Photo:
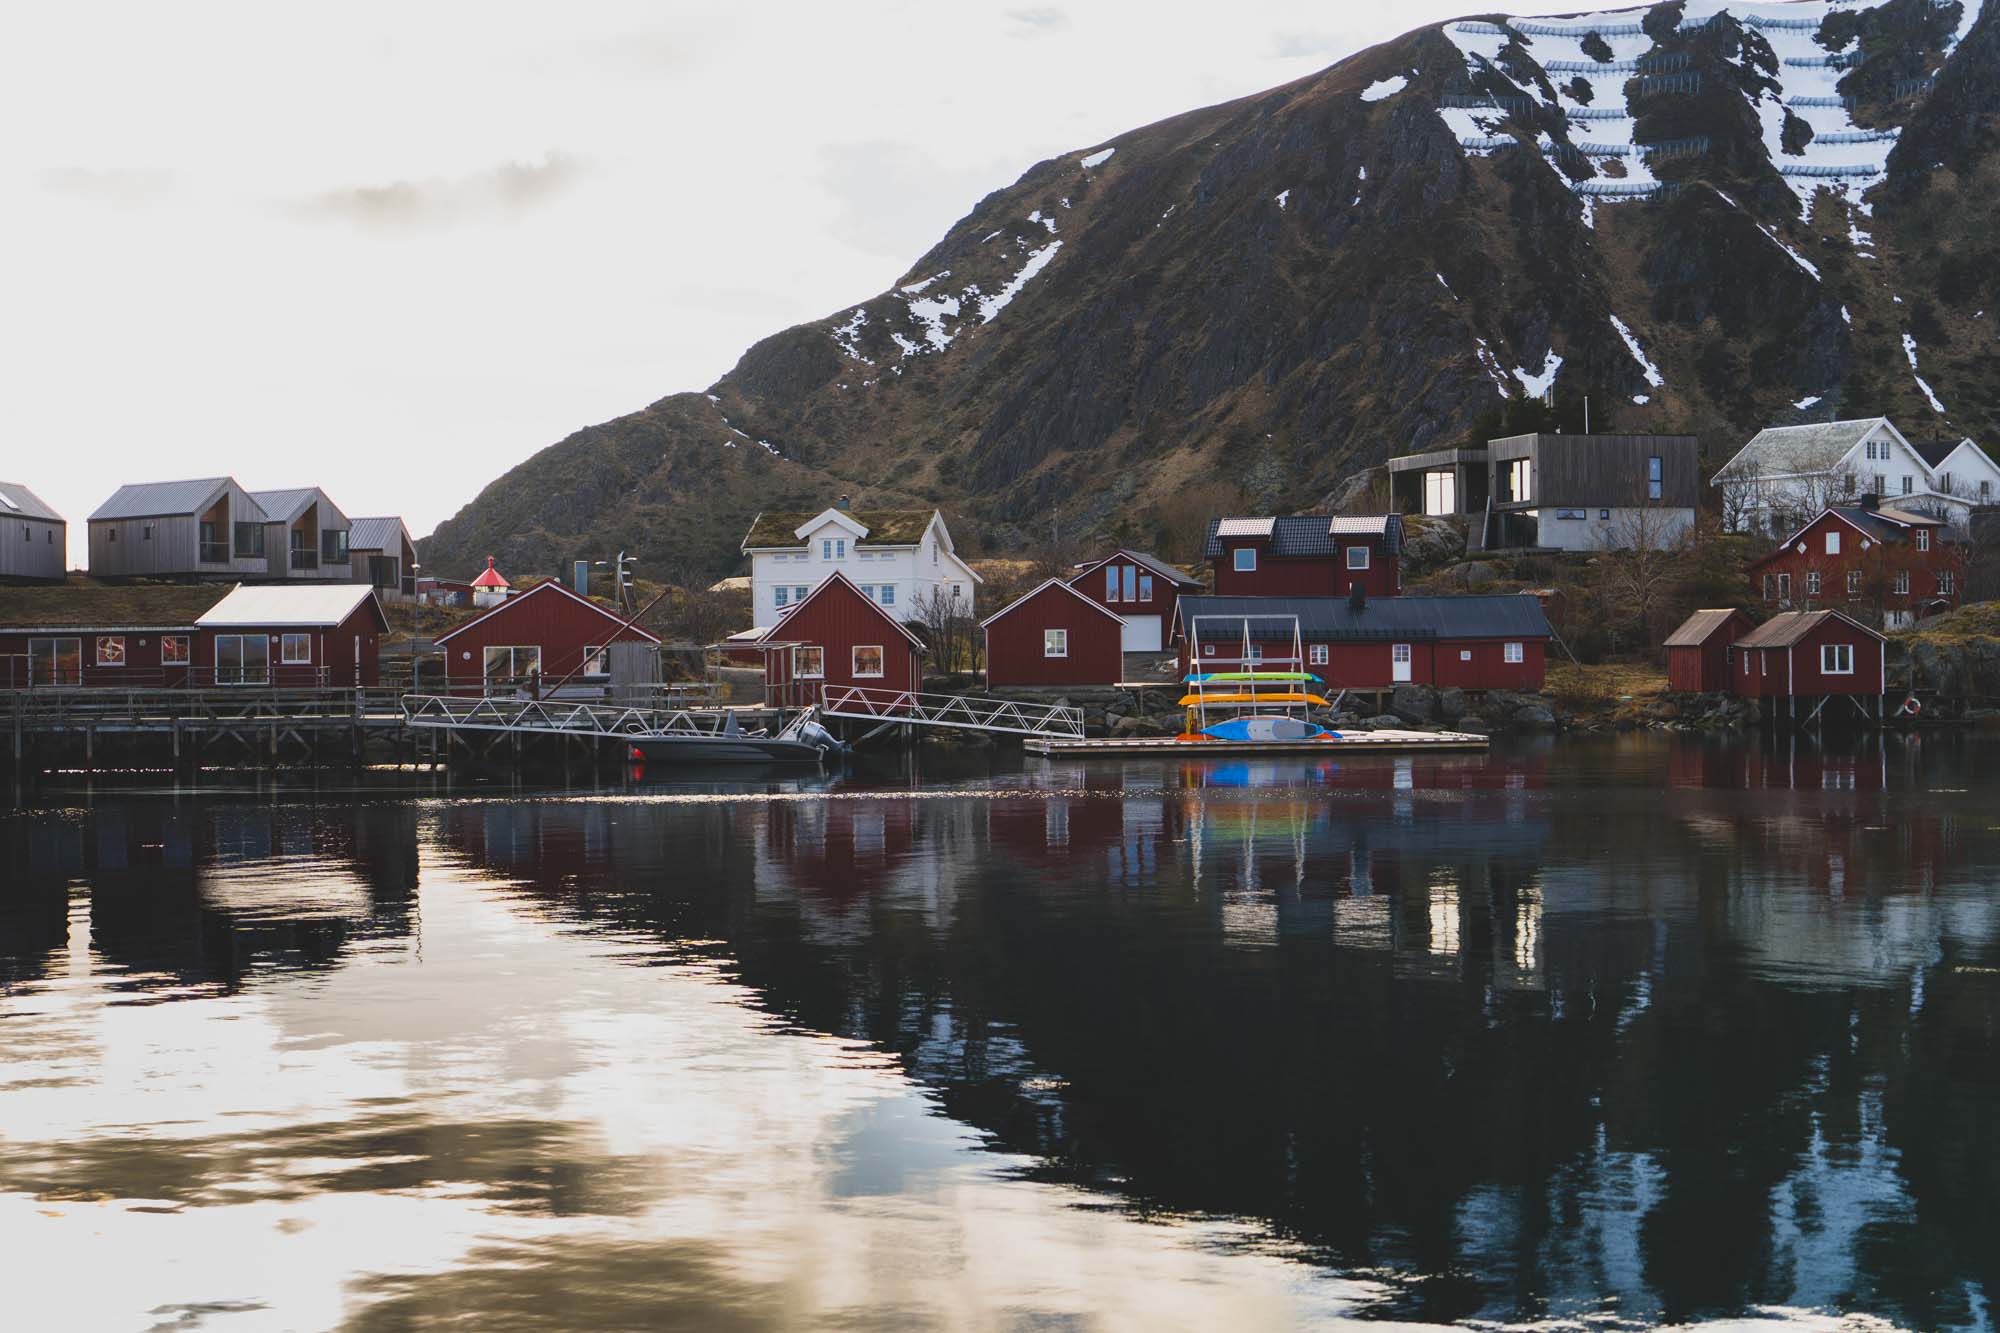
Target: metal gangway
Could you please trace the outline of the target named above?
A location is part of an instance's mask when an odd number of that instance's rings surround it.
[[[404,695],[400,702],[405,726],[416,729],[572,736],[630,741],[669,736],[711,736],[724,734],[731,715],[728,710],[673,709],[567,700],[493,696]]]
[[[885,727],[902,724],[1055,739],[1084,739],[1084,716],[1082,708],[1064,705],[1027,703],[988,697],[930,694],[871,687],[827,685],[823,689],[819,711],[822,717],[879,722]]]

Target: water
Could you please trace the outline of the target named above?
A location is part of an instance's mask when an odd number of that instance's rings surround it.
[[[603,792],[53,789],[0,819],[0,1321],[23,1329],[537,1327],[1125,1329],[1321,1326],[1359,1320],[1622,1328],[1660,1324],[1989,1328],[2000,1275],[2000,849],[1993,741],[1952,737],[1815,747],[1571,741],[1494,753],[1328,763],[1029,762],[1023,771],[958,771],[616,787]]]

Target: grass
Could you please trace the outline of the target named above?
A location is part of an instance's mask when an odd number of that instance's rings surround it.
[[[2000,638],[2000,602],[1987,601],[1969,604],[1937,617],[1914,629],[1892,636],[1907,641],[1919,639],[1941,642],[1960,643],[1982,638]]]
[[[1614,717],[1629,714],[1635,715],[1668,690],[1664,668],[1648,664],[1609,663],[1583,666],[1563,663],[1550,666],[1547,671],[1546,692],[1568,711],[1609,710]]]
[[[231,584],[190,584],[143,581],[108,583],[73,573],[61,584],[0,586],[0,625],[24,627],[166,627],[186,625],[220,601],[231,589]]]

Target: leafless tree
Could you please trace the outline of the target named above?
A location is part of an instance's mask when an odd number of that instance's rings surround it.
[[[1651,505],[1627,509],[1603,536],[1608,566],[1606,585],[1632,622],[1640,642],[1651,642],[1660,628],[1661,610],[1669,598],[1679,565],[1694,537],[1692,528],[1677,532],[1671,510]]]
[[[911,620],[918,625],[931,650],[932,667],[944,673],[977,670],[977,629],[970,600],[953,589],[939,587],[917,593],[911,604]]]

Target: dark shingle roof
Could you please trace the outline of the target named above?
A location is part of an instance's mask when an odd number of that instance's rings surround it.
[[[1686,647],[1703,645],[1739,612],[1733,608],[1703,609],[1694,612],[1663,642],[1665,647]]]
[[[919,543],[935,511],[930,509],[915,510],[853,510],[844,512],[868,529],[868,535],[858,540],[856,545],[877,546],[907,546]],[[825,511],[768,511],[758,514],[743,542],[743,548],[801,548],[805,543],[795,535],[797,529]]]
[[[1368,600],[1357,613],[1347,597],[1243,597],[1187,596],[1179,600],[1177,614],[1183,632],[1194,616],[1223,618],[1204,621],[1203,634],[1226,632],[1230,617],[1298,617],[1301,634],[1309,641],[1388,639],[1413,640],[1468,638],[1549,638],[1551,631],[1538,599],[1525,594],[1482,596],[1392,597]]]
[[[1881,638],[1880,634],[1833,610],[1783,612],[1773,617],[1737,642],[1736,647],[1753,649],[1789,647],[1797,644],[1830,618],[1844,622],[1874,637]]]
[[[1334,533],[1347,537],[1379,534],[1385,538],[1385,548],[1388,554],[1400,553],[1402,527],[1398,515],[1362,518],[1351,516],[1299,515],[1258,521],[1272,523],[1270,552],[1276,557],[1332,556],[1338,551]],[[1224,554],[1219,531],[1225,523],[1243,523],[1247,520],[1220,518],[1210,520],[1203,555],[1212,558]]]
[[[1961,440],[1942,440],[1940,441],[1911,441],[1911,445],[1930,467],[1935,468],[1941,465],[1947,457],[1959,447]]]

